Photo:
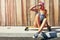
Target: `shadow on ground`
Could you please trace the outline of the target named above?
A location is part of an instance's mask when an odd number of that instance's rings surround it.
[[[36,39],[34,39],[31,37],[0,37],[0,40],[42,40],[40,38]],[[51,40],[60,40],[60,38],[55,38],[53,39],[48,39]]]

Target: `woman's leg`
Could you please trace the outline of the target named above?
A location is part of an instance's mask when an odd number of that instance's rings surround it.
[[[40,33],[43,29],[45,26],[46,22],[46,18],[45,17],[38,31]]]
[[[40,21],[39,14],[37,14],[34,21],[34,27],[38,27],[36,28],[40,27]]]
[[[37,17],[35,16],[34,23],[33,25],[36,29],[37,27]]]
[[[37,16],[37,22],[38,28],[39,28],[41,24],[40,20],[40,16],[38,14]]]
[[[48,30],[48,31],[52,31],[51,28],[51,27],[46,20],[46,26]]]

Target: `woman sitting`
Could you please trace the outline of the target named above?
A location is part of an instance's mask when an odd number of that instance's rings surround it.
[[[47,11],[44,6],[44,3],[43,2],[39,2],[38,5],[36,5],[30,8],[30,10],[36,12],[36,15],[34,21],[34,25],[33,26],[37,28],[39,28],[38,33],[40,33],[44,27],[47,27],[48,30],[51,31],[51,29],[49,25],[48,26],[47,17]]]

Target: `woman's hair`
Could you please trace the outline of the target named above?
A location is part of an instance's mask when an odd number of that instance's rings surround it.
[[[38,5],[33,6],[30,10],[37,12],[41,9],[42,10],[44,10],[45,9],[44,4],[44,2],[39,2]],[[41,8],[38,8],[39,7]]]
[[[39,2],[38,5],[42,7],[40,9],[44,10],[45,9],[44,4],[44,2]]]
[[[43,5],[44,7],[44,2],[41,2],[41,1],[37,4],[39,5]]]

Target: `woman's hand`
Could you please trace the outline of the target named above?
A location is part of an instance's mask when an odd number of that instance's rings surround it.
[[[33,7],[32,5],[29,9],[29,11],[33,11],[37,12],[38,10],[38,8],[35,4]]]

